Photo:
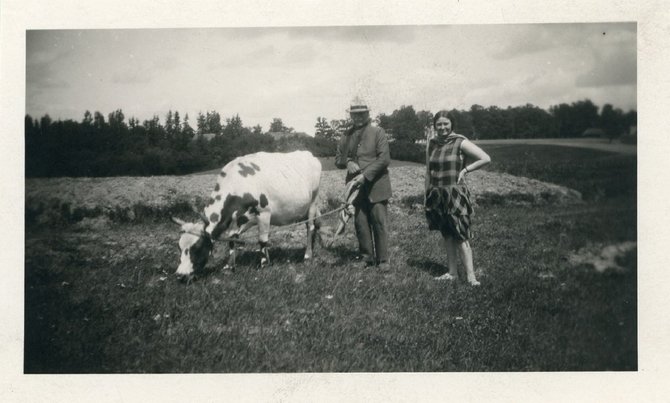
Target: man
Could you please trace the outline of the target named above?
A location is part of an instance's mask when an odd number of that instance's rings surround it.
[[[357,96],[351,103],[349,111],[354,126],[347,131],[338,144],[335,163],[338,168],[347,170],[345,182],[355,181],[355,185],[359,187],[359,195],[354,203],[355,209],[355,226],[362,260],[361,265],[365,267],[376,265],[383,271],[389,271],[388,233],[387,235],[388,200],[391,196],[391,186],[388,169],[390,161],[390,153],[386,134],[383,129],[371,125],[370,112],[366,103]]]

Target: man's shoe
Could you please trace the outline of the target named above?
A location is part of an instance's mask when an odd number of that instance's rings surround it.
[[[374,263],[370,261],[362,260],[354,262],[354,266],[358,269],[363,269],[368,268],[375,265],[374,264]]]
[[[387,262],[380,262],[378,266],[378,270],[382,272],[389,272],[390,270],[390,264]]]

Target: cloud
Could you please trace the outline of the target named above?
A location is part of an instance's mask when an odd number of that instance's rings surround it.
[[[26,83],[29,87],[38,88],[44,88],[57,89],[68,88],[72,85],[65,80],[59,77],[54,66],[51,62],[41,62],[37,63],[26,64]]]
[[[579,87],[597,87],[627,85],[635,85],[637,82],[637,73],[636,54],[634,49],[626,48],[617,49],[613,52],[598,52],[594,53],[594,63],[592,68],[587,72],[577,76],[575,80],[575,85]]]
[[[113,74],[111,79],[112,83],[119,84],[143,84],[151,82],[151,76],[147,71],[127,70],[125,71],[117,72]]]
[[[151,82],[158,72],[175,70],[181,63],[175,56],[159,56],[150,60],[146,59],[142,61],[135,60],[135,56],[130,56],[130,60],[119,70],[112,74],[111,82],[117,84],[145,84]]]
[[[403,43],[410,43],[414,41],[414,26],[332,26],[330,27],[299,27],[288,30],[289,37],[302,39],[307,38],[319,40],[352,42],[359,43],[380,42]]]
[[[509,60],[521,56],[550,50],[555,47],[560,46],[559,37],[551,34],[547,29],[528,28],[517,34],[504,46],[498,51],[492,53],[492,58],[499,60]]]
[[[499,51],[491,53],[493,58],[499,60],[506,60],[522,56],[562,49],[570,49],[619,45],[635,43],[636,27],[635,23],[619,23],[585,24],[574,23],[570,24],[519,25],[508,29],[515,31],[506,41]]]

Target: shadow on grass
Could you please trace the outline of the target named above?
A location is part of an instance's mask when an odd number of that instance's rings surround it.
[[[269,251],[271,264],[270,267],[290,262],[293,263],[306,264],[311,262],[305,261],[304,256],[306,249],[305,247],[295,247],[291,248],[279,247],[270,247]],[[248,247],[237,251],[235,271],[243,271],[252,269],[257,270],[261,269],[260,262],[263,254],[255,247]],[[197,278],[205,278],[221,271],[224,266],[228,263],[228,256],[221,258],[217,258],[211,259],[203,269],[197,273]],[[228,248],[226,247],[223,253],[228,254]],[[318,258],[318,250],[315,250],[315,257]]]
[[[410,258],[407,260],[407,264],[412,267],[417,268],[425,272],[431,276],[440,276],[445,273],[448,272],[448,268],[446,264],[439,263],[423,258],[415,259],[417,258]]]

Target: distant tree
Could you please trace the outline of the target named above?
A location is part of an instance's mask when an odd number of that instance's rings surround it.
[[[328,140],[334,140],[335,132],[325,117],[317,117],[317,121],[315,125],[315,138],[322,138]]]
[[[624,125],[626,132],[630,133],[632,127],[637,126],[637,113],[635,110],[631,110],[625,114],[624,117]]]
[[[246,130],[243,125],[242,121],[238,114],[236,114],[230,118],[226,119],[226,126],[223,128],[222,133],[224,137],[232,139],[245,134]]]
[[[388,131],[394,140],[404,142],[412,142],[424,138],[424,123],[420,120],[412,106],[402,106],[396,110],[389,116],[381,114],[377,117],[378,125]]]
[[[256,135],[260,135],[264,133],[263,132],[262,126],[257,124],[257,125],[252,128],[252,134]]]
[[[549,137],[554,134],[554,121],[551,115],[545,110],[531,104],[527,104],[523,106],[511,108],[508,108],[513,115],[513,133],[512,138],[532,138]]]
[[[146,130],[148,142],[150,146],[157,146],[163,141],[164,137],[164,128],[160,124],[158,115],[154,115],[151,120],[146,120],[142,123]]]
[[[110,128],[117,134],[121,131],[127,128],[125,121],[125,117],[121,109],[118,109],[113,112],[108,114],[108,120]]]
[[[172,138],[174,134],[174,128],[175,126],[173,118],[173,113],[170,109],[166,115],[165,124],[165,130],[167,134],[168,138]]]
[[[590,100],[586,100],[575,102],[569,105],[564,103],[550,107],[549,111],[554,119],[559,137],[576,137],[581,136],[583,132],[587,129],[594,127],[599,124],[598,107],[593,104]]]
[[[338,141],[341,137],[353,124],[350,118],[345,119],[336,119],[330,121],[330,125],[333,130],[333,140]]]
[[[193,128],[190,126],[188,114],[185,114],[184,120],[181,124],[179,130],[176,131],[175,135],[174,144],[174,148],[177,150],[183,151],[187,149],[189,145],[195,134]],[[176,114],[177,118],[180,115]]]
[[[190,126],[188,113],[186,113],[181,127],[181,133],[185,134],[187,137],[192,138],[194,135],[194,129]]]
[[[40,120],[40,124],[39,125],[41,133],[41,134],[45,136],[48,135],[52,121],[49,115],[45,114]]]
[[[586,99],[586,100],[576,102],[571,105],[573,109],[575,124],[575,136],[580,136],[587,129],[597,126],[599,118],[598,112],[598,108],[591,100]]]
[[[423,128],[423,134],[425,137],[425,133],[431,129],[432,126],[433,112],[423,110],[416,113],[418,119],[421,124],[422,124]]]
[[[206,116],[201,113],[203,112],[199,112],[196,121],[197,133],[199,134],[203,134],[208,133],[207,128],[208,130]]]
[[[576,131],[574,123],[571,116],[571,106],[565,103],[562,103],[558,105],[554,105],[549,108],[550,113],[554,119],[556,127],[556,130],[558,137],[568,137],[573,136]]]
[[[180,132],[181,130],[181,122],[180,115],[178,111],[175,111],[173,115],[173,124],[175,128],[175,132]]]
[[[454,109],[448,112],[453,118],[453,125],[452,130],[469,138],[473,139],[477,139],[478,133],[474,133],[473,128],[473,120],[470,113],[471,112]],[[432,117],[431,119],[431,128],[432,126]]]
[[[91,126],[93,122],[93,118],[89,110],[86,110],[84,114],[84,119],[83,117],[82,124],[85,126]]]
[[[210,111],[212,112],[207,112],[206,118],[208,133],[214,133],[218,135],[222,133],[223,126],[221,122],[221,118],[218,112],[214,111]]]
[[[100,112],[96,111],[94,114],[93,124],[95,128],[99,131],[102,131],[106,125],[104,117]]]
[[[285,126],[281,118],[273,118],[273,119],[270,125],[270,132],[275,132],[292,133],[295,129]]]
[[[24,128],[27,134],[28,133],[32,133],[34,129],[34,123],[32,118],[28,113],[24,118]]]

